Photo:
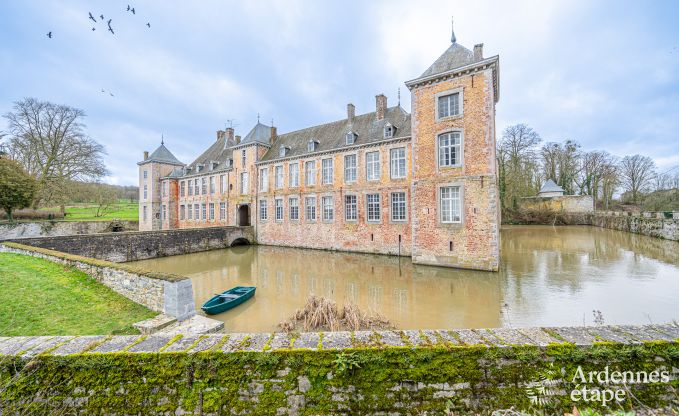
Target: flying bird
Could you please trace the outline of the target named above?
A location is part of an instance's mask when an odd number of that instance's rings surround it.
[[[92,31],[95,31],[96,30],[95,27],[92,27]]]
[[[136,14],[135,11],[134,7],[133,9],[132,7],[131,12],[134,14]]]
[[[97,22],[93,15],[92,16],[91,12],[88,12],[89,16],[89,20],[90,19],[96,23]]]
[[[115,34],[112,28],[110,26],[108,30],[109,31],[113,34]]]
[[[151,27],[150,23],[148,23],[146,24],[149,29]]]
[[[111,97],[114,97],[114,94],[113,93],[109,93]]]
[[[104,14],[100,15],[101,20],[103,21],[104,19],[104,15],[102,15]]]
[[[127,11],[130,11],[130,7],[128,3],[127,7]]]
[[[52,37],[52,32],[50,31],[47,35],[47,37],[51,39]]]

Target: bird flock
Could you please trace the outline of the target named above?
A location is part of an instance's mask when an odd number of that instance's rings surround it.
[[[102,14],[99,15],[99,20],[90,12],[88,12],[88,19],[94,22],[95,26],[92,26],[91,31],[96,31],[96,25],[101,22],[105,21],[105,16]],[[107,30],[113,35],[115,35],[115,32],[112,26],[112,19],[108,19],[106,22],[107,26]],[[136,15],[136,11],[134,7],[131,7],[128,3],[126,11],[132,14],[132,15]],[[46,36],[51,39],[54,37],[52,31],[49,31]],[[146,23],[147,28],[151,28],[150,22]]]

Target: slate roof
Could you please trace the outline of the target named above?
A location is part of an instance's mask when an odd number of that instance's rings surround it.
[[[175,157],[164,145],[164,143],[160,143],[162,144],[149,156],[149,158],[139,163],[156,162],[174,164],[183,166],[184,164]]]
[[[258,142],[265,144],[270,144],[271,134],[271,126],[267,126],[259,122],[258,122],[245,137],[242,139],[241,144]]]
[[[563,188],[559,186],[553,181],[549,178],[543,185],[540,190],[539,193],[552,192],[565,192]]]
[[[263,162],[338,149],[347,147],[346,142],[346,134],[351,131],[357,134],[354,145],[358,145],[388,140],[384,138],[384,126],[388,122],[397,129],[391,139],[400,138],[406,138],[411,136],[411,115],[399,106],[386,109],[384,120],[377,120],[375,112],[355,116],[352,123],[346,119],[311,127],[277,136],[272,146],[261,160]],[[308,148],[308,142],[313,139],[318,142],[316,149],[310,152]],[[287,146],[289,150],[284,157],[279,156],[280,146]]]
[[[474,56],[472,51],[455,42],[419,77],[422,78],[446,72],[456,68],[474,63]]]

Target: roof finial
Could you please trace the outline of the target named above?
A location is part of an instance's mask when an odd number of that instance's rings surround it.
[[[258,111],[257,118],[258,122],[257,120],[258,124],[260,121],[260,115]]]
[[[161,135],[161,145],[164,145],[164,136],[162,132]]]
[[[273,128],[274,124],[274,120],[272,116],[271,121],[271,125]]]
[[[451,41],[452,43],[456,43],[456,38],[454,32],[454,20],[452,16],[451,18],[451,33],[452,31]]]
[[[398,105],[400,108],[401,95],[400,91],[400,87],[399,85],[397,94],[398,98]]]

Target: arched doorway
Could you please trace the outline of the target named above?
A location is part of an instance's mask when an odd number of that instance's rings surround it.
[[[245,238],[239,237],[232,242],[230,246],[233,247],[241,246],[245,246],[250,245],[250,242]]]
[[[249,204],[243,204],[238,207],[238,225],[241,226],[250,226],[250,208]]]

